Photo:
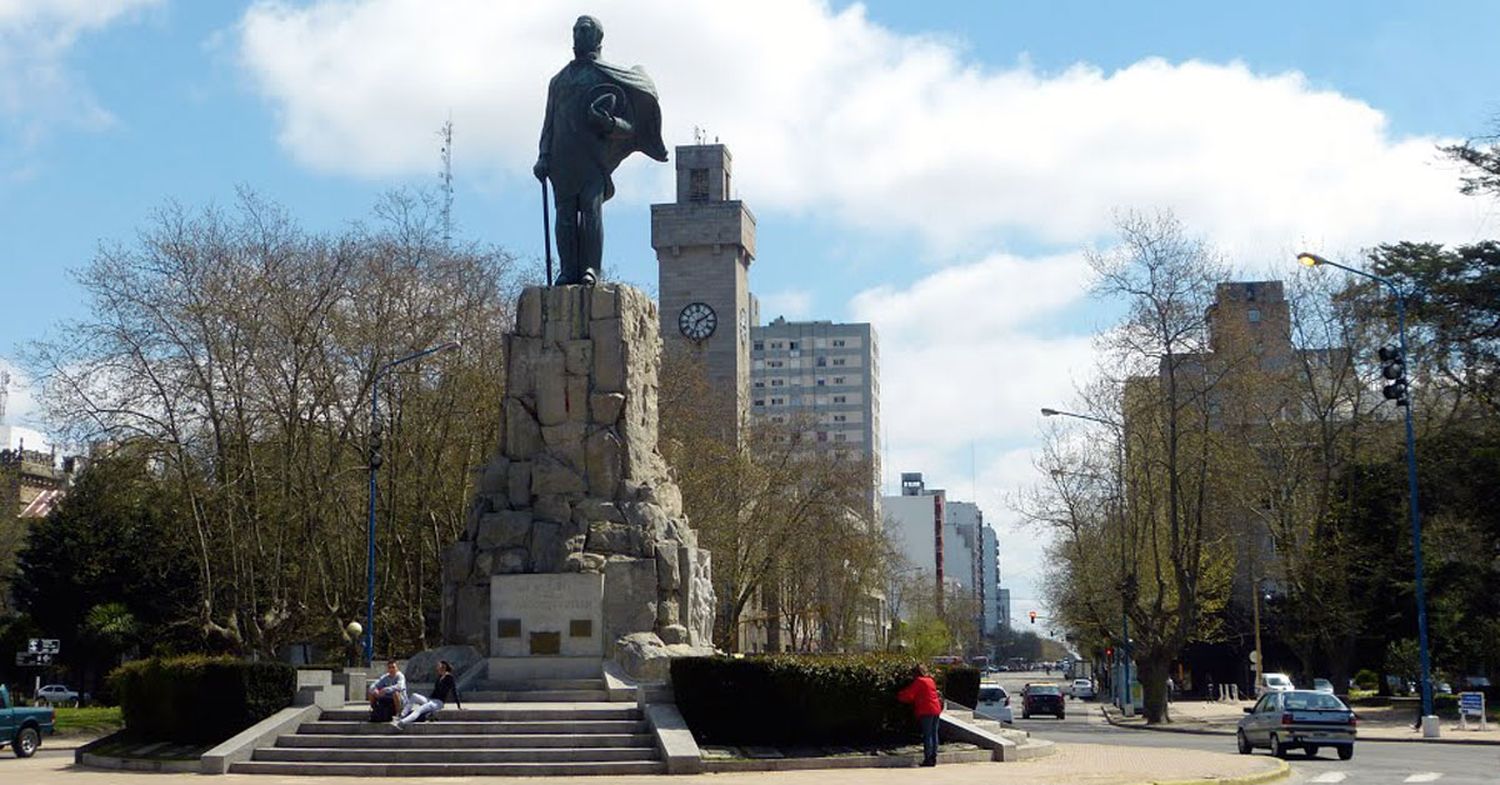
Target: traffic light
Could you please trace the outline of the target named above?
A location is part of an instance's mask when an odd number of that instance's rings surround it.
[[[368,456],[369,466],[372,470],[379,468],[383,460],[381,452],[382,444],[382,426],[377,422],[372,424],[369,439],[369,452]]]
[[[1383,386],[1382,394],[1386,399],[1395,401],[1398,406],[1408,406],[1409,395],[1404,354],[1398,346],[1386,345],[1379,349],[1378,354],[1381,361],[1381,376],[1389,382]]]
[[[1114,650],[1112,646],[1110,647],[1106,647],[1105,651],[1105,655],[1106,659],[1112,659],[1114,655]]]
[[[1031,624],[1035,624],[1037,617],[1038,613],[1034,610],[1029,612],[1029,618]]]

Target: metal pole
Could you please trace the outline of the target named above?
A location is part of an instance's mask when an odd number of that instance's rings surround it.
[[[376,544],[376,512],[377,466],[374,460],[369,460],[369,480],[367,514],[368,557],[367,562],[367,607],[364,649],[364,660],[367,667],[373,663],[374,603]],[[371,435],[379,431],[378,410],[378,385],[381,377],[388,366],[383,366],[376,374],[372,382],[371,399]],[[373,453],[366,458],[373,459]]]
[[[552,250],[550,208],[548,194],[548,186],[545,177],[541,182],[544,231],[544,249],[546,261],[546,283],[549,288],[553,285],[553,271]]]
[[[1426,612],[1421,528],[1412,407],[1412,395],[1406,370],[1409,366],[1405,326],[1405,298],[1388,280],[1387,282],[1396,298],[1399,340],[1403,369],[1402,380],[1405,393],[1405,432],[1409,501],[1414,557],[1415,596],[1417,609],[1421,679],[1422,717],[1432,715],[1432,700],[1427,616]]]
[[[1126,716],[1133,716],[1133,697],[1130,693],[1130,642],[1128,618],[1129,594],[1129,567],[1127,547],[1128,534],[1124,507],[1125,485],[1124,435],[1123,430],[1118,434],[1117,449],[1117,475],[1119,484],[1117,506],[1120,527],[1122,584],[1121,590],[1122,604],[1122,641],[1121,646],[1123,669],[1123,685],[1121,691],[1121,711]]]

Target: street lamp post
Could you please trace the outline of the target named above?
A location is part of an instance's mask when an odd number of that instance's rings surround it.
[[[1398,339],[1402,370],[1398,384],[1406,391],[1404,400],[1406,456],[1409,493],[1409,506],[1414,555],[1414,586],[1418,625],[1421,680],[1422,717],[1432,716],[1432,699],[1427,617],[1426,613],[1421,528],[1412,408],[1407,369],[1408,362],[1405,323],[1405,295],[1390,279],[1332,261],[1313,253],[1303,252],[1298,255],[1298,261],[1308,267],[1327,265],[1373,280],[1387,287],[1395,299],[1398,324]]]
[[[450,341],[386,363],[375,372],[371,387],[371,424],[372,448],[369,457],[369,480],[367,514],[368,559],[367,564],[367,610],[364,634],[364,661],[369,666],[373,661],[375,570],[376,546],[376,506],[377,474],[381,459],[373,448],[381,429],[379,421],[378,394],[380,380],[385,374],[401,364],[432,354],[459,348],[462,344],[458,341]]]
[[[1130,673],[1131,651],[1128,620],[1129,588],[1134,583],[1130,580],[1127,553],[1124,502],[1124,434],[1121,425],[1105,418],[1048,408],[1041,408],[1041,414],[1046,417],[1065,416],[1100,423],[1117,430],[1117,480],[1120,484],[1117,494],[1117,513],[1119,517],[1121,542],[1120,564],[1122,575],[1121,595],[1122,599],[1122,627],[1121,658],[1123,671],[1120,689],[1120,707],[1124,716],[1133,716],[1133,701],[1130,692]]]

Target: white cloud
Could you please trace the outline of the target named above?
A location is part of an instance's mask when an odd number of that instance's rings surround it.
[[[892,33],[869,20],[858,4],[836,13],[817,0],[767,0],[755,3],[695,3],[682,0],[597,0],[593,9],[606,26],[605,58],[622,64],[645,63],[662,93],[668,144],[689,140],[693,125],[705,126],[734,149],[738,189],[761,210],[817,211],[847,225],[884,232],[917,233],[947,249],[976,249],[1005,232],[1068,245],[1107,234],[1112,209],[1122,206],[1168,207],[1229,250],[1254,255],[1304,241],[1354,247],[1391,236],[1471,240],[1479,206],[1455,193],[1453,172],[1435,161],[1432,138],[1394,139],[1381,112],[1354,98],[1312,86],[1298,73],[1258,74],[1245,64],[1147,59],[1109,74],[1085,63],[1052,75],[1023,64],[1008,68],[985,67],[949,40]],[[533,160],[546,81],[568,58],[573,10],[549,4],[463,0],[435,4],[414,0],[322,0],[305,6],[263,1],[249,9],[241,25],[242,61],[280,117],[281,141],[298,160],[321,169],[367,176],[426,173],[432,168],[432,131],[452,110],[467,165],[524,179]],[[628,167],[622,197],[644,201],[668,196],[668,169],[639,163]]]
[[[162,0],[0,0],[0,133],[0,142],[11,148],[30,149],[44,132],[59,126],[98,130],[109,127],[115,120],[68,68],[67,58],[81,34],[104,27],[140,9],[159,4]],[[27,165],[23,163],[7,177],[13,180],[22,177]]]

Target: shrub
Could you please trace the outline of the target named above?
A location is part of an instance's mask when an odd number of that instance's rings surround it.
[[[952,666],[942,670],[938,675],[940,688],[944,697],[972,709],[977,706],[981,675],[979,669],[968,666]]]
[[[1372,691],[1379,689],[1380,677],[1376,672],[1370,669],[1360,669],[1354,677],[1355,684],[1362,689]]]
[[[907,657],[884,655],[844,656],[771,655],[745,658],[683,658],[672,661],[671,674],[678,707],[700,744],[761,745],[803,744],[864,745],[910,741],[918,732],[910,706],[896,700],[896,693],[910,682],[909,673],[916,661]],[[976,701],[979,673],[973,668],[955,667],[937,675],[940,690],[945,682]]]
[[[154,658],[124,664],[109,675],[109,685],[119,699],[127,732],[139,739],[194,744],[221,742],[291,703],[296,691],[296,670],[284,663],[243,661],[228,657],[185,656],[164,659]]]

